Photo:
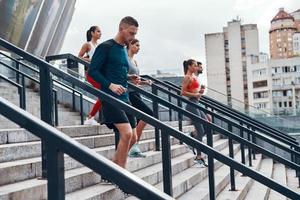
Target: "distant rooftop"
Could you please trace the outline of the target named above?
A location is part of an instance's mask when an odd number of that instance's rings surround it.
[[[271,21],[272,22],[279,20],[286,19],[290,19],[294,20],[294,17],[285,11],[284,12],[284,8],[280,8],[278,13],[276,15]]]

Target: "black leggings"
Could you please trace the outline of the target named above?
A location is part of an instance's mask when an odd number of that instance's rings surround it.
[[[135,92],[129,92],[129,98],[132,105],[134,107],[147,114],[151,116],[153,116],[153,112],[143,101],[139,93],[134,91]],[[137,119],[137,124],[139,121],[139,119]]]

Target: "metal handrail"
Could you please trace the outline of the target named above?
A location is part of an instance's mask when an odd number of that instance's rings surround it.
[[[21,85],[11,80],[7,77],[1,74],[0,75],[0,79],[1,79],[18,88],[19,98],[19,104],[22,109],[26,108],[25,107],[25,105],[24,107],[25,103],[24,101],[25,101],[24,93],[23,89],[24,91],[24,87]]]
[[[268,129],[268,130],[287,138],[291,139],[291,142],[295,141],[295,144],[298,144],[294,138],[270,126],[269,125],[252,118],[245,114],[237,110],[235,110],[222,103],[215,100],[205,95],[203,95],[200,101],[201,103],[206,104],[212,104],[214,105],[216,110],[218,110],[218,111],[226,114],[227,116],[229,111],[229,113],[242,118],[247,121],[252,121],[250,122],[254,124],[248,124],[252,126],[254,125],[257,126],[264,130],[264,129]],[[171,87],[175,91],[180,91],[180,87],[168,81],[165,81],[161,83],[166,83],[165,87]]]
[[[17,47],[0,39],[0,44],[6,48],[20,55],[31,62],[45,69],[59,77],[61,77],[65,80],[79,87],[96,96],[102,100],[109,101],[109,103],[141,119],[147,123],[158,128],[163,131],[162,138],[167,141],[165,137],[172,136],[200,150],[208,155],[209,157],[214,158],[227,165],[259,182],[280,193],[290,198],[295,199],[300,199],[300,195],[297,193],[265,176],[234,160],[224,155],[210,147],[190,137],[186,136],[181,132],[173,128],[166,125],[158,120],[117,99],[84,83],[77,79],[54,67],[48,63],[28,53],[23,51]],[[205,122],[209,127],[214,128],[219,131],[224,131],[222,132],[227,133],[227,131],[212,124],[207,122]],[[170,159],[167,160],[163,159],[163,171],[171,166],[166,166],[165,162],[170,165]],[[118,176],[113,176],[111,180],[117,183],[122,184]],[[170,150],[170,146],[164,145],[163,146],[163,158],[165,154],[164,150],[166,151]],[[127,183],[120,186],[125,189],[132,188]],[[134,189],[133,194],[137,194],[137,188]],[[254,144],[248,143],[249,146],[254,147]],[[122,177],[126,179],[126,175]],[[49,179],[54,178],[52,177],[48,177]],[[188,112],[188,114],[194,115],[192,114]],[[194,117],[198,117],[195,114]],[[56,141],[60,143],[60,140]]]
[[[245,131],[258,138],[277,147],[290,153],[292,153],[299,156],[300,158],[300,153],[287,147],[270,139],[263,135],[261,135],[250,129],[241,125],[240,124],[235,122],[220,115],[200,106],[200,105],[190,101],[187,99],[174,93],[169,93],[169,91],[155,84],[154,85],[155,87],[159,89],[159,91],[161,91],[168,94],[172,97],[178,99],[183,102],[187,103],[195,107],[200,110],[204,111],[207,114],[209,114],[218,118],[224,121],[225,122],[229,123],[233,126],[241,130],[241,131]]]
[[[271,158],[290,167],[291,168],[296,170],[300,170],[300,165],[299,165],[284,158],[273,153],[272,152],[261,147],[256,144],[252,143],[252,142],[237,135],[232,133],[229,131],[212,123],[208,122],[204,119],[178,106],[167,101],[160,97],[146,91],[130,83],[128,83],[130,88],[131,88],[143,95],[144,95],[150,98],[154,101],[156,101],[163,105],[183,114],[193,120],[198,121],[223,135],[228,137],[257,151]],[[294,153],[300,156],[300,154],[297,152],[293,150],[287,148],[283,146],[280,147],[283,148],[287,151]],[[239,127],[244,131],[250,132],[251,130],[248,129],[244,127]],[[259,137],[256,132],[251,132],[257,137]],[[236,124],[232,125],[233,126],[237,126]],[[153,85],[155,87],[159,87],[154,85]]]
[[[263,133],[276,139],[281,140],[281,136],[282,138],[283,142],[289,145],[294,147],[298,147],[299,144],[298,143],[295,139],[295,138],[289,136],[281,132],[280,131],[281,135],[277,135],[278,131],[277,130],[275,134],[273,130],[265,131],[266,127],[262,128],[261,125],[258,128],[257,125],[252,123],[253,120],[247,116],[246,120],[243,116],[242,120],[239,115],[234,114],[236,111],[232,109],[226,109],[226,111],[219,108],[215,106],[210,104],[210,102],[204,102],[200,100],[200,103],[209,107],[223,114],[241,122],[246,125],[249,126],[253,127],[256,130],[258,130]],[[160,84],[178,93],[180,91],[178,88],[178,86],[169,84],[159,80],[147,75],[142,76],[152,80],[157,84]],[[171,94],[171,92],[168,92],[168,94]],[[202,97],[203,98],[205,95],[202,96]]]
[[[80,97],[80,110],[81,124],[83,124],[83,105],[82,107],[83,101],[83,93],[67,85],[60,81],[53,79],[53,82],[57,82],[56,83],[65,87],[72,91],[73,93],[77,93]],[[40,84],[40,81],[36,79],[21,71],[20,70],[6,64],[1,61],[0,60],[0,64],[1,64],[10,69],[16,72],[18,76],[21,74],[23,76],[39,84]],[[1,52],[0,53],[0,54],[14,61],[31,70],[36,73],[40,73],[38,72],[40,71],[24,63],[20,62],[20,61],[9,56]],[[57,105],[55,105],[55,106],[55,125],[58,126],[58,115],[57,110],[58,112]],[[55,103],[57,103],[57,91],[54,87],[53,90],[55,98]]]
[[[138,179],[128,171],[120,167],[111,161],[85,146],[81,144],[74,139],[70,137],[34,116],[27,112],[19,108],[8,101],[0,97],[0,113],[9,119],[40,138],[47,141],[51,141],[51,148],[65,153],[86,166],[103,176],[110,174],[110,180],[124,189],[123,190],[143,199],[159,199],[163,200],[168,199],[173,199],[173,198],[165,194],[146,182],[140,179]]]

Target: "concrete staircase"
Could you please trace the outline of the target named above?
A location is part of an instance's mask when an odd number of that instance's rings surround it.
[[[1,118],[0,126],[0,200],[47,199],[47,181],[39,179],[41,175],[40,140],[29,132]],[[196,199],[209,199],[208,178],[208,172],[207,168],[199,168],[194,162],[194,156],[185,145],[180,145],[177,139],[171,138],[171,147],[173,182],[173,196],[177,199],[183,200]],[[114,185],[101,182],[101,177],[67,155],[65,155],[65,171],[66,199],[75,200],[83,200],[100,199],[111,200],[126,199],[128,200],[137,199],[137,197],[124,195],[124,193]],[[80,120],[78,113],[73,113],[60,106],[60,111],[66,117],[60,117],[60,123],[68,126],[61,126],[57,128],[69,136],[92,149],[96,152],[110,159],[111,159],[114,153],[114,135],[112,131],[104,126],[85,126],[77,125]],[[217,199],[222,200],[226,199],[231,200],[235,199],[239,200],[244,199],[250,200],[267,199],[287,199],[279,194],[245,176],[237,172],[235,173],[236,181],[236,191],[230,191],[230,179],[229,168],[218,161],[215,160],[215,188]],[[154,151],[155,146],[154,131],[153,127],[147,126],[142,136],[140,143],[140,148],[148,156],[145,158],[128,158],[127,169],[140,178],[162,190],[162,173],[161,152]],[[256,154],[256,160],[251,161],[253,165],[251,168],[299,192],[298,182],[294,171],[278,163],[274,163],[272,159],[262,157],[260,154]],[[31,91],[27,90],[27,107],[30,112],[39,117],[39,109],[38,94]],[[18,95],[16,90],[9,86],[4,84],[0,84],[0,94],[4,97],[18,105]],[[214,149],[226,155],[229,155],[228,139],[222,139],[220,135],[213,135]],[[241,161],[241,156],[240,145],[234,143],[234,148],[235,160]],[[194,128],[187,122],[183,122],[183,128],[184,132],[190,132]],[[169,125],[176,128],[178,122],[165,122]]]
[[[58,119],[59,125],[63,126],[74,125],[79,125],[80,123],[80,117],[79,113],[76,112],[72,112],[71,109],[67,108],[60,104],[58,104]],[[30,113],[39,118],[40,118],[40,97],[38,92],[34,92],[32,89],[26,88],[26,110]],[[19,96],[18,91],[16,87],[13,87],[9,84],[5,82],[0,82],[0,96],[19,106]],[[2,116],[0,116],[0,123],[1,129],[8,128],[18,128],[19,126],[10,121],[9,121]]]

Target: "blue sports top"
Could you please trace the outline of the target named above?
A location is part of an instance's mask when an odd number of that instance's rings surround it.
[[[126,92],[121,95],[120,96],[114,93],[109,89],[109,85],[112,83],[120,85],[127,89],[128,87],[127,80],[127,76],[129,67],[129,63],[128,56],[126,48],[118,43],[112,39],[110,39],[98,45],[92,58],[90,66],[88,70],[88,75],[92,77],[95,81],[101,84],[101,90],[125,102],[129,102],[128,92]]]

